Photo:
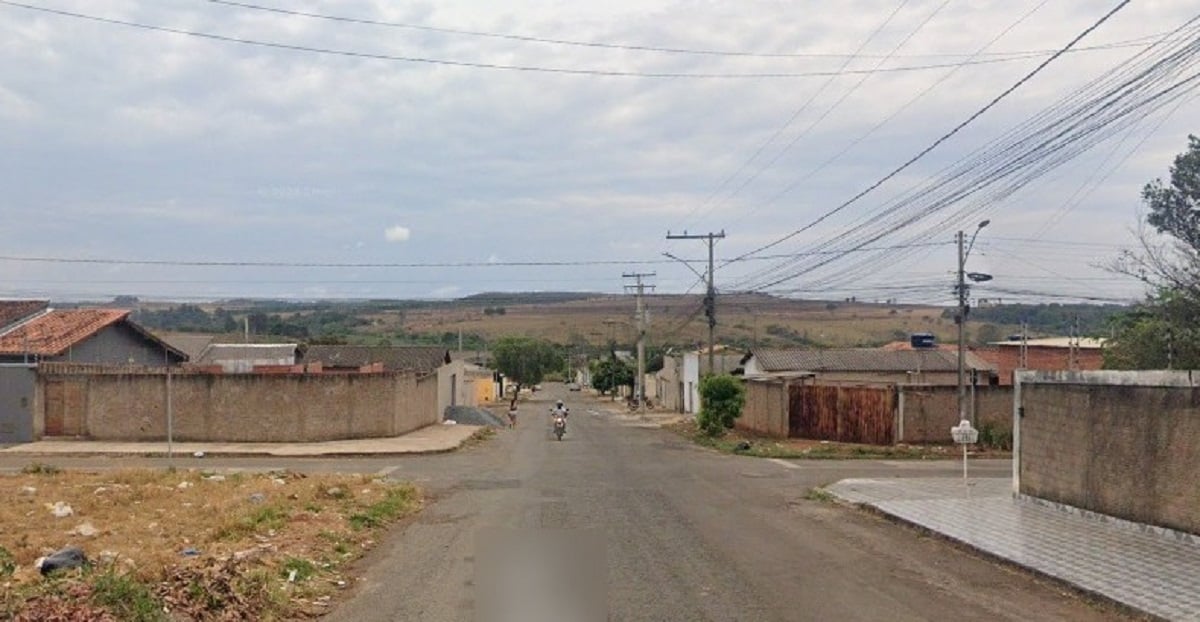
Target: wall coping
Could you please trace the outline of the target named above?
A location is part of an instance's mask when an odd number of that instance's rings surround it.
[[[1200,374],[1192,370],[1152,370],[1130,371],[1103,370],[1097,371],[1072,371],[1016,370],[1014,374],[1016,382],[1023,384],[1055,384],[1166,387],[1191,388],[1200,385]]]
[[[1019,493],[1014,493],[1014,498],[1022,502],[1059,511],[1090,521],[1102,523],[1122,530],[1161,537],[1176,541],[1189,543],[1195,545],[1200,545],[1200,535],[1160,526],[1133,521],[1051,500]]]

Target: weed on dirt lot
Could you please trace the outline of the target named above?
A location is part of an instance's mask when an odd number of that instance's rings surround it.
[[[18,620],[275,620],[314,617],[325,612],[336,592],[350,585],[343,568],[370,547],[379,528],[418,510],[422,502],[415,488],[366,476],[173,472],[143,470],[100,473],[68,472],[39,464],[18,475],[0,477],[0,563],[0,618]],[[82,547],[89,559],[88,566],[42,577],[34,566],[36,559],[67,546]]]
[[[961,457],[960,448],[948,445],[902,445],[884,446],[834,442],[804,439],[777,439],[750,435],[737,430],[731,430],[721,437],[711,438],[701,433],[693,421],[685,421],[664,427],[701,445],[726,453],[766,458],[797,459],[912,459],[917,460],[940,459],[952,459]],[[1011,456],[1011,452],[979,449],[971,455],[978,458],[1006,458]]]

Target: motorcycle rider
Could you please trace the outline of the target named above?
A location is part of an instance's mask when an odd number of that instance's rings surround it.
[[[569,414],[569,408],[565,407],[563,400],[558,400],[555,407],[551,411],[554,416],[561,416],[565,419]]]

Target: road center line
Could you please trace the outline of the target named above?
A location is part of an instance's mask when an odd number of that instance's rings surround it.
[[[768,461],[775,463],[790,469],[798,469],[801,467],[794,463],[781,459],[774,458],[772,459],[768,459]]]

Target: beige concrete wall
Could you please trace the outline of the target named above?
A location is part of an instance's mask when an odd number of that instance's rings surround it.
[[[736,421],[736,428],[760,434],[785,439],[788,435],[788,392],[784,381],[747,381],[745,385],[746,389],[746,399],[742,414]]]
[[[287,375],[277,374],[173,374],[170,379],[170,400],[173,413],[174,439],[181,441],[264,442],[296,442],[392,436],[440,421],[436,408],[436,376],[419,380],[409,372],[374,374]],[[168,376],[161,373],[94,373],[38,377],[41,386],[60,378],[82,384],[84,398],[77,414],[84,436],[99,440],[163,440],[167,433]]]
[[[897,442],[906,443],[951,443],[949,428],[959,423],[957,388],[953,386],[901,386],[899,388],[901,396],[898,403]],[[968,386],[968,418],[972,401],[975,409],[977,427],[988,425],[1000,430],[1011,431],[1013,404],[1012,386],[998,387],[983,386],[975,388],[973,399]]]
[[[1124,519],[1200,534],[1200,385],[1200,377],[1193,381],[1191,372],[1017,372],[1021,384],[1018,395],[1024,413],[1018,420],[1018,476],[1019,492]]]

